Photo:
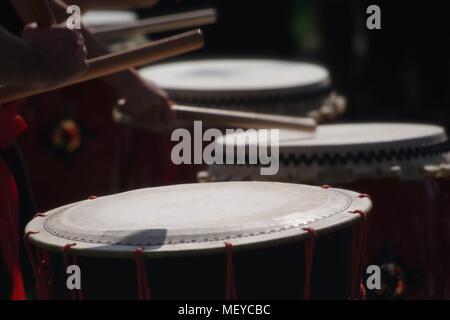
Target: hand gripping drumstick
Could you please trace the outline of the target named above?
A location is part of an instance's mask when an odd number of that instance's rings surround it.
[[[197,30],[162,40],[135,50],[130,50],[120,54],[111,54],[100,58],[92,59],[89,64],[91,69],[87,74],[72,80],[67,81],[54,88],[25,91],[8,87],[0,88],[0,101],[6,102],[26,97],[35,94],[41,93],[125,70],[139,65],[144,64],[197,49],[203,46],[204,42],[203,36],[200,30]],[[310,131],[315,131],[316,123],[313,119],[289,117],[243,112],[183,106],[173,106],[178,118],[189,120],[202,120],[211,124],[226,126],[253,128],[285,128]],[[39,25],[50,25],[54,23],[55,19],[46,0],[31,0],[33,10]],[[126,115],[122,115],[122,121],[132,122]]]
[[[81,76],[61,82],[57,85],[47,88],[33,88],[7,87],[0,87],[0,102],[8,102],[51,91],[90,80],[106,76],[135,67],[147,64],[189,52],[203,47],[204,43],[203,35],[201,30],[196,30],[163,39],[140,47],[118,53],[113,53],[89,60],[89,71]]]
[[[203,121],[209,125],[213,125],[221,127],[241,128],[268,129],[287,129],[314,132],[317,126],[315,119],[308,118],[285,116],[247,112],[188,106],[175,105],[171,107],[176,113],[177,119],[192,121],[199,120]],[[165,128],[153,128],[144,123],[137,122],[129,116],[115,109],[114,116],[116,121],[133,126],[147,128],[151,130],[157,130]],[[181,123],[180,126],[187,123]]]
[[[135,34],[151,34],[164,32],[187,28],[192,28],[217,23],[217,13],[215,9],[205,9],[203,10],[199,10],[153,18],[143,19],[136,22],[118,25],[113,25],[94,27],[89,28],[93,31],[95,36],[103,40],[107,39],[116,38],[122,36],[129,36]]]
[[[147,64],[202,48],[204,44],[204,39],[201,30],[197,29],[192,31],[165,38],[137,48],[118,53],[113,53],[100,57],[89,60],[89,71],[78,77],[64,81],[52,87],[46,88],[25,88],[6,86],[8,87],[0,87],[0,102],[9,102],[72,85],[127,70],[131,68]],[[45,0],[31,0],[33,10],[36,15],[36,19],[39,25],[47,26],[52,24],[55,20],[48,5]]]

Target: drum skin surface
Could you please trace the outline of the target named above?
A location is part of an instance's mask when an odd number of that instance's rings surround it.
[[[214,107],[283,114],[301,114],[305,115],[312,111],[317,111],[329,100],[332,92],[331,80],[328,71],[321,66],[307,63],[276,60],[238,59],[214,59],[199,61],[188,61],[162,64],[141,69],[139,72],[141,76],[154,82],[168,93],[172,100],[180,104],[208,107]]]
[[[145,189],[80,202],[48,212],[45,218],[37,218],[30,222],[26,230],[40,233],[30,236],[31,241],[50,250],[60,250],[69,242],[78,244],[72,249],[80,255],[109,256],[133,256],[136,247],[144,247],[144,254],[150,256],[166,255],[171,253],[194,252],[222,249],[224,241],[231,241],[235,247],[257,246],[263,243],[282,241],[297,237],[301,238],[307,234],[302,228],[312,225],[319,231],[346,225],[355,221],[357,217],[350,212],[357,210],[368,212],[371,207],[370,200],[358,198],[359,194],[342,190],[326,190],[321,188],[292,184],[260,182],[235,182],[233,183],[193,184]]]
[[[356,123],[354,124],[336,124],[319,126],[314,136],[298,131],[281,130],[279,143],[280,161],[280,170],[277,176],[272,177],[274,181],[293,181],[301,183],[328,184],[345,183],[367,178],[371,179],[380,177],[384,175],[406,179],[417,179],[424,175],[424,165],[439,165],[445,162],[444,153],[448,148],[447,137],[444,129],[438,126],[418,124],[388,123]],[[209,169],[212,175],[220,180],[238,179],[249,180],[258,180],[259,168],[250,166],[212,165]],[[217,152],[224,154],[227,147],[245,147],[247,152],[254,152],[256,146],[264,141],[259,141],[256,132],[247,132],[243,134],[225,136],[217,140]]]
[[[360,239],[352,237],[362,218],[356,211],[368,213],[371,208],[371,201],[354,192],[293,184],[260,182],[237,182],[232,183],[191,184],[145,189],[84,201],[53,210],[32,220],[27,227],[28,240],[41,252],[47,252],[51,268],[46,272],[52,275],[51,291],[53,299],[69,299],[71,294],[65,285],[67,276],[64,261],[66,245],[70,244],[70,255],[76,256],[82,272],[82,288],[86,299],[133,299],[138,298],[136,284],[136,250],[142,250],[152,299],[224,299],[229,277],[228,266],[231,245],[236,288],[239,299],[303,299],[306,280],[306,244],[311,235],[304,227],[317,232],[311,276],[311,296],[315,299],[348,299],[353,281],[354,243]]]
[[[89,27],[95,27],[113,25],[117,25],[135,22],[139,19],[136,14],[132,12],[128,11],[101,10],[94,10],[87,13],[83,14],[82,18],[83,24]]]
[[[326,86],[330,83],[328,71],[320,66],[304,63],[297,63],[281,61],[261,60],[231,60],[212,60],[166,64],[142,69],[141,74],[145,77],[152,79],[165,89],[173,92],[178,91],[195,91],[199,93],[205,92],[224,93],[262,93],[273,90],[284,90],[291,89],[302,90],[315,86]]]

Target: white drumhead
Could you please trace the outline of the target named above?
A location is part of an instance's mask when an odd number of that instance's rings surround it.
[[[141,69],[140,74],[145,78],[155,81],[158,85],[167,90],[182,91],[206,91],[221,92],[228,91],[237,92],[273,90],[325,85],[329,85],[329,72],[321,66],[311,64],[270,60],[247,60],[231,59],[229,60],[213,60],[170,63]]]
[[[357,193],[335,189],[325,189],[303,185],[265,182],[231,182],[223,183],[179,185],[138,190],[81,202],[51,211],[46,218],[38,217],[28,224],[26,231],[38,231],[39,233],[31,236],[31,241],[41,247],[59,251],[66,243],[77,243],[73,249],[79,254],[98,256],[131,256],[137,247],[144,247],[147,255],[157,255],[180,252],[200,252],[204,250],[222,249],[227,241],[238,247],[253,246],[305,236],[304,226],[312,227],[320,231],[331,230],[355,221],[358,216],[349,212],[355,210],[369,211],[372,205],[368,199],[360,199]]]
[[[133,12],[129,11],[115,11],[111,10],[111,11],[107,10],[103,11],[99,10],[93,10],[83,14],[82,19],[83,23],[87,26],[92,27],[104,26],[106,25],[125,24],[136,21],[138,19],[137,15]]]
[[[391,123],[360,123],[356,124],[340,124],[322,125],[318,127],[314,135],[300,131],[290,130],[280,130],[279,147],[292,147],[310,149],[321,149],[325,152],[338,152],[345,150],[359,148],[389,148],[396,147],[400,148],[409,145],[421,146],[439,143],[446,141],[446,134],[444,128],[435,125],[415,124]],[[222,137],[216,141],[220,144],[244,144],[254,145],[263,142],[268,143],[261,139],[256,131],[231,135]],[[266,135],[261,136],[263,139]]]
[[[328,184],[350,182],[360,179],[368,179],[388,177],[409,180],[423,179],[426,175],[425,166],[434,165],[441,165],[447,162],[444,155],[449,146],[444,128],[438,126],[421,124],[383,123],[362,123],[358,124],[344,124],[322,125],[318,127],[315,136],[299,131],[280,130],[279,149],[280,170],[276,176],[261,177],[259,168],[254,166],[212,165],[208,170],[215,179],[220,181],[237,180],[260,180],[283,181],[303,183]],[[241,147],[240,151],[256,155],[258,151],[257,145],[274,145],[264,140],[269,135],[265,134],[260,135],[255,131],[248,131],[244,133],[225,136],[220,138],[216,141],[216,152],[217,156],[223,156],[231,146]]]

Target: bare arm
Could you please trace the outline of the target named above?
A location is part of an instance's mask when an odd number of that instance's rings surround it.
[[[130,69],[129,71],[118,73],[102,79],[115,88],[118,94],[118,98],[126,101],[125,105],[122,107],[122,111],[127,113],[133,117],[151,123],[157,124],[166,122],[174,118],[174,114],[170,107],[171,104],[166,93],[159,88],[152,82],[142,79],[134,69]],[[108,49],[91,33],[89,29],[83,26],[82,31],[89,54],[90,58],[100,56],[109,53]],[[50,1],[54,13],[58,21],[63,21],[67,18],[66,9],[67,5],[63,1],[57,0]]]
[[[130,71],[119,73],[102,79],[108,83],[115,89],[118,99],[122,99],[127,102],[121,107],[122,111],[127,113],[131,116],[151,123],[158,124],[172,119],[174,115],[170,107],[170,102],[166,94],[151,82],[142,80],[135,70],[128,70]],[[91,58],[103,55],[109,52],[105,46],[93,36],[91,32],[83,26],[81,31],[84,37],[89,56]],[[34,22],[33,16],[26,0],[9,0],[14,4],[17,11],[25,23]],[[57,20],[63,23],[67,18],[66,10],[67,6],[64,2],[59,0],[50,0],[49,3]]]

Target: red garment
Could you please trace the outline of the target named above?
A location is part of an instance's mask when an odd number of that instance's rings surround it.
[[[27,129],[27,125],[23,118],[17,114],[18,111],[23,101],[11,103],[0,105],[0,149],[3,150],[9,148],[19,134],[20,134]]]
[[[0,156],[0,251],[12,281],[12,285],[11,300],[22,300],[26,299],[20,263],[19,244],[20,239],[18,227],[19,198],[16,184],[14,178],[3,159]],[[9,148],[19,134],[26,130],[27,126],[25,122],[17,113],[21,103],[18,103],[0,105],[0,149],[3,150]]]

